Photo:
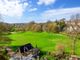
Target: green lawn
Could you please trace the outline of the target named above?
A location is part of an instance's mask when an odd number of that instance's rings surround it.
[[[55,50],[55,46],[59,44],[61,44],[65,46],[65,50],[69,52],[71,49],[71,41],[68,36],[60,34],[51,33],[41,32],[43,33],[35,32],[25,32],[23,33],[19,32],[14,34],[9,35],[9,37],[13,40],[11,44],[8,45],[13,46],[18,46],[23,45],[29,43],[31,43],[35,48],[36,44],[38,48],[39,47],[42,51],[50,51]],[[79,45],[80,41],[78,41],[77,45],[78,45],[76,49],[77,54],[79,54],[80,56],[80,43]]]

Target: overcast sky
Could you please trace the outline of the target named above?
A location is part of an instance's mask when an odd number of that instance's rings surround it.
[[[71,15],[75,14],[80,13],[80,0],[0,0],[0,14],[2,15],[3,19],[4,22],[13,23],[22,23],[26,22],[24,23],[32,21],[39,22],[46,22],[48,20],[52,20],[53,21],[57,19],[66,18],[68,19]]]

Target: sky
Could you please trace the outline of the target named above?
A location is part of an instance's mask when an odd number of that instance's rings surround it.
[[[50,20],[53,21],[57,19],[57,20],[63,18],[69,19],[71,15],[79,14],[80,12],[80,0],[0,0],[0,16],[2,17],[1,21],[9,23],[26,23],[31,21],[40,22],[41,23],[42,22],[46,22]]]

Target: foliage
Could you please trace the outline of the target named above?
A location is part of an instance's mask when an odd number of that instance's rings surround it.
[[[60,32],[63,32],[65,27],[66,27],[65,18],[63,18],[58,21],[56,20],[55,22],[58,26]]]
[[[6,44],[10,44],[12,40],[11,39],[7,37],[1,36],[0,39],[0,45]]]
[[[57,33],[63,31],[64,27],[65,27],[65,23],[64,19],[59,20],[61,21],[57,21],[55,22],[49,21],[45,23],[36,23],[33,21],[29,23],[18,23],[10,24],[1,22],[0,25],[0,31],[3,32],[17,32],[22,31],[23,32],[27,31],[38,32],[50,32]]]
[[[49,32],[58,33],[59,31],[58,25],[56,23],[50,22],[45,23],[47,24],[43,24],[43,31],[45,32]]]

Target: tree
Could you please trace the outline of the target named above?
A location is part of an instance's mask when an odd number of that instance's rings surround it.
[[[9,27],[7,26],[10,26],[6,23],[0,22],[0,44],[10,44],[11,43],[11,39],[10,39],[7,37],[5,37],[5,33],[9,31]],[[0,14],[0,19],[2,22],[2,16]]]
[[[33,29],[33,27],[32,27],[35,23],[36,22],[32,21],[31,22],[26,24],[25,26],[25,30],[28,31],[32,31]]]
[[[56,20],[55,23],[58,25],[59,31],[60,32],[64,31],[66,26],[65,19],[66,18],[61,18],[63,19],[58,20],[60,21]]]
[[[67,29],[68,28],[67,32],[70,37],[72,40],[72,54],[76,54],[75,51],[76,47],[76,43],[79,37],[78,37],[80,34],[80,14],[75,14],[77,15],[72,15],[70,21],[68,21],[67,27],[68,25]]]
[[[58,33],[59,31],[58,25],[56,23],[52,22],[48,22],[44,24],[43,27],[43,31],[49,32]]]
[[[34,24],[32,27],[32,31],[37,32],[41,32],[41,28],[42,29],[40,24]]]

